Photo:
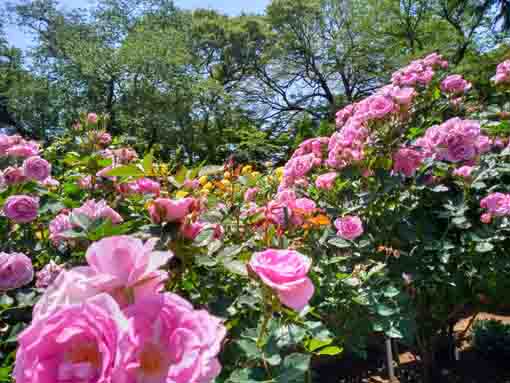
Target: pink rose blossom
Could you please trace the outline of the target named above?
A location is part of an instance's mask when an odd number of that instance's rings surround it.
[[[510,83],[510,60],[505,60],[497,66],[496,73],[496,74],[491,80],[497,85],[505,84]]]
[[[311,267],[311,260],[300,253],[293,250],[283,250],[269,249],[262,252],[254,253],[249,263],[249,269],[257,275],[263,283],[272,288],[279,298],[282,304],[295,310],[300,311],[307,305],[314,293],[314,288],[313,284],[307,275]]]
[[[182,220],[185,216],[191,213],[191,208],[195,200],[192,198],[185,198],[177,200],[173,200],[166,198],[158,198],[152,202],[148,209],[150,217],[153,222],[158,224],[164,222],[174,222]]]
[[[441,89],[444,93],[451,94],[456,94],[465,93],[471,89],[472,84],[464,79],[461,75],[450,75],[443,80],[441,84]]]
[[[344,216],[346,217],[339,218],[335,220],[334,224],[337,230],[338,230],[337,235],[344,239],[353,240],[357,238],[362,235],[364,231],[362,222],[360,218],[356,216]]]
[[[49,237],[53,244],[57,245],[67,238],[63,233],[74,228],[70,220],[69,215],[63,213],[56,216],[49,224]]]
[[[78,183],[78,186],[80,189],[87,190],[92,188],[92,177],[90,176],[87,176],[80,178],[77,183]]]
[[[481,208],[487,209],[489,214],[496,216],[506,216],[510,215],[510,194],[506,194],[497,192],[489,195],[481,200],[480,204]]]
[[[127,321],[118,306],[112,298],[104,293],[82,303],[69,306],[54,312],[43,320],[35,321],[18,336],[19,347],[17,353],[13,376],[17,383],[59,383],[82,382],[92,383],[111,382],[116,363],[120,356],[118,349],[118,345],[122,335],[127,329]]]
[[[221,373],[221,366],[217,357],[226,334],[226,330],[220,319],[213,316],[204,310],[196,310],[185,300],[174,294],[167,293],[147,297],[126,309],[125,313],[132,325],[132,331],[136,336],[125,335],[120,344],[120,352],[119,365],[114,375],[113,382],[134,383],[144,382],[201,383],[211,382]]]
[[[51,165],[47,161],[42,158],[38,156],[33,156],[26,159],[23,164],[23,168],[25,176],[33,180],[42,181],[46,179],[46,178],[50,176],[51,169]]]
[[[8,167],[4,170],[3,175],[4,181],[6,185],[12,185],[19,184],[24,182],[28,179],[27,178],[24,173],[23,168],[17,167]]]
[[[181,225],[180,230],[181,233],[183,237],[190,240],[194,240],[200,233],[205,226],[206,224],[202,222],[195,222],[191,223],[185,223]]]
[[[36,219],[38,215],[39,203],[38,198],[25,195],[15,195],[7,198],[7,199],[3,207],[3,211],[6,216],[11,220],[17,223],[27,223],[32,221]]]
[[[483,214],[482,214],[480,219],[482,223],[487,224],[491,223],[492,219],[492,215],[489,213],[485,213]]]
[[[102,218],[104,219],[108,219],[114,224],[118,224],[123,222],[123,218],[113,209],[109,206],[108,206],[106,201],[102,200],[98,202],[94,200],[88,200],[79,208],[73,209],[73,214],[81,214],[87,216],[90,220],[94,221]]]
[[[87,122],[91,124],[96,124],[98,120],[98,115],[95,113],[89,113],[87,116]]]
[[[391,99],[387,97],[383,96],[375,96],[369,98],[369,113],[372,119],[383,119],[389,114],[395,111],[395,105]]]
[[[259,189],[255,187],[251,188],[249,188],[245,191],[244,196],[244,201],[247,202],[251,202],[255,200]]]
[[[25,255],[21,253],[11,253],[11,254],[0,252],[0,292],[19,288],[31,282],[34,276],[34,272],[31,260]]]
[[[330,190],[334,187],[334,183],[338,175],[336,172],[332,172],[324,174],[323,174],[317,177],[315,184],[318,189]]]
[[[459,168],[458,168],[453,171],[453,175],[467,179],[471,177],[471,173],[473,172],[474,168],[475,167],[469,166],[463,166]]]
[[[41,185],[49,188],[53,187],[57,187],[60,186],[60,182],[52,177],[50,176],[41,181],[40,182]]]
[[[39,152],[39,146],[35,143],[25,143],[21,144],[15,145],[6,150],[6,154],[9,156],[14,157],[25,158],[33,156],[37,156]]]
[[[153,194],[157,196],[159,196],[161,188],[161,187],[159,183],[148,178],[142,178],[137,180],[137,186],[140,193],[145,194]]]
[[[37,273],[36,286],[38,288],[45,288],[52,284],[54,281],[64,269],[62,265],[56,264],[52,259],[48,264],[46,264],[42,270]]]
[[[417,170],[421,165],[423,161],[424,157],[422,153],[414,149],[408,148],[401,148],[394,154],[393,159],[393,171],[397,173],[401,173],[408,177],[414,176]]]

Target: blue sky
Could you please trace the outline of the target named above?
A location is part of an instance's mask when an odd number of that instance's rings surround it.
[[[267,5],[269,4],[270,0],[173,0],[178,7],[190,9],[197,8],[209,8],[218,10],[231,15],[235,15],[240,13],[243,11],[253,13],[262,13]],[[31,42],[30,36],[12,25],[8,25],[6,29],[7,38],[10,43],[15,46],[24,49],[30,46]],[[70,8],[87,7],[95,1],[93,0],[60,0],[60,6]],[[16,0],[10,1],[16,3]]]

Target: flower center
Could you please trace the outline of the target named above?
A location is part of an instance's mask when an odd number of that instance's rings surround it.
[[[140,355],[140,367],[144,375],[152,376],[164,374],[164,370],[167,366],[164,356],[160,347],[152,343],[147,343],[144,347]]]
[[[86,342],[72,347],[69,351],[67,357],[68,361],[74,364],[84,363],[88,363],[94,367],[98,369],[101,367],[101,356],[97,346],[94,342]]]

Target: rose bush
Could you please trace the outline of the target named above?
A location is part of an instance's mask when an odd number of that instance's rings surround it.
[[[362,352],[371,334],[380,333],[419,349],[427,373],[433,371],[435,352],[442,338],[465,311],[496,308],[508,295],[510,209],[508,123],[501,112],[477,97],[476,85],[461,75],[446,74],[448,63],[439,54],[431,54],[394,73],[390,84],[336,113],[336,130],[331,135],[303,140],[282,167],[239,164],[233,158],[221,166],[185,167],[180,161],[160,162],[151,151],[130,147],[128,137],[112,137],[106,130],[109,117],[91,113],[82,115],[69,132],[44,148],[19,136],[0,135],[2,166],[0,201],[2,206],[0,271],[1,309],[0,354],[12,356],[1,366],[11,373],[15,348],[17,363],[13,374],[19,382],[80,380],[122,382],[138,381],[217,382],[278,381],[296,375],[296,382],[311,378],[310,357],[340,354],[343,348]],[[504,62],[496,70],[494,98],[507,100],[507,66]]]

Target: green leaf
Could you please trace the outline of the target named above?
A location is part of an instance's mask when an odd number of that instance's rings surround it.
[[[297,353],[293,353],[285,358],[280,372],[280,376],[276,380],[277,383],[301,383],[305,381],[305,374],[309,371],[310,365],[311,356],[309,355]]]
[[[385,317],[395,314],[396,310],[384,304],[380,304],[382,303],[378,304],[377,304],[375,308],[378,315]]]
[[[92,223],[91,219],[86,215],[81,213],[73,212],[72,212],[70,216],[70,221],[73,226],[76,226],[84,230],[88,229]]]
[[[262,352],[257,346],[256,342],[252,340],[248,339],[241,339],[236,342],[237,344],[246,355],[249,358],[253,358],[258,359],[262,358]]]
[[[224,259],[223,262],[224,267],[229,271],[233,273],[238,275],[247,276],[248,274],[245,263],[241,261],[237,260],[228,259]]]
[[[266,379],[265,371],[261,368],[247,368],[243,369],[237,370],[232,373],[227,382],[230,383],[270,383],[271,381]]]
[[[139,168],[135,165],[122,165],[124,166],[119,166],[114,168],[110,170],[106,173],[106,176],[117,177],[143,177],[144,175],[144,171]]]
[[[337,355],[343,352],[343,348],[335,346],[329,346],[320,350],[317,354],[320,355],[331,355],[329,356]]]
[[[383,294],[385,297],[392,298],[398,295],[399,295],[400,291],[396,288],[393,286],[389,286],[384,290]]]
[[[331,344],[333,340],[331,339],[322,340],[313,338],[315,339],[311,339],[307,344],[307,349],[312,352],[313,352],[319,349],[320,348],[327,346]]]
[[[149,174],[152,172],[153,168],[154,155],[153,151],[148,152],[143,159],[142,164],[145,174]]]
[[[492,251],[494,248],[494,247],[491,243],[487,242],[481,242],[476,245],[475,250],[480,253],[484,253]]]
[[[329,240],[328,239],[328,244],[329,244],[338,248],[347,248],[351,247],[351,244],[342,238],[337,237]]]
[[[403,338],[403,335],[400,330],[392,326],[390,329],[385,332],[385,335],[391,338],[394,338],[399,339]]]

